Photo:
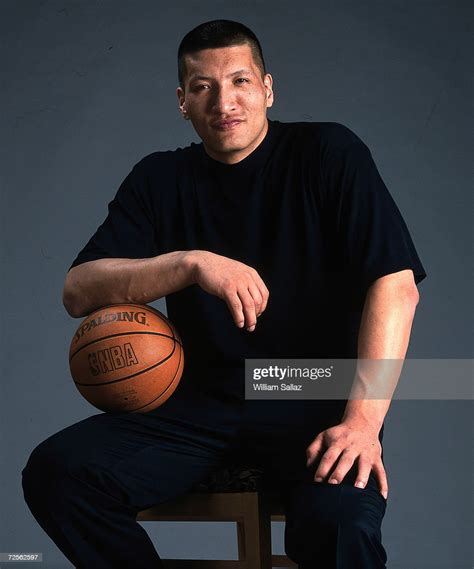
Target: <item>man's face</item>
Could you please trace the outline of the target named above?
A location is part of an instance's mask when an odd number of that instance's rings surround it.
[[[203,50],[185,57],[187,71],[184,80],[184,90],[178,87],[177,92],[181,113],[192,122],[194,128],[202,140],[207,153],[216,160],[230,164],[241,161],[255,149],[265,137],[268,127],[265,110],[273,104],[272,78],[269,73],[262,78],[260,70],[254,63],[250,46],[243,45]]]

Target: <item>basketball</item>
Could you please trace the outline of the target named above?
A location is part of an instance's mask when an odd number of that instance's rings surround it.
[[[146,413],[163,404],[174,392],[180,380],[184,364],[184,357],[181,339],[172,323],[159,311],[149,306],[134,304],[116,304],[106,306],[93,312],[82,321],[71,342],[69,354],[70,371],[75,384],[82,396],[95,407],[106,412],[118,411],[136,413]]]

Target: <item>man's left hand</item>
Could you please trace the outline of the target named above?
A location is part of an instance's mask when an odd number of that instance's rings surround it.
[[[315,482],[321,482],[329,476],[328,482],[332,484],[339,484],[353,465],[356,460],[358,461],[358,474],[354,485],[360,488],[365,488],[372,469],[378,481],[381,494],[387,499],[388,493],[388,485],[386,473],[381,458],[381,446],[376,428],[366,421],[344,422],[321,432],[307,448],[307,466],[311,465],[317,458],[322,457],[314,476]]]

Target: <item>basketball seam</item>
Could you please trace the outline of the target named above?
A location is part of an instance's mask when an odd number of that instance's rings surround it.
[[[135,303],[119,303],[117,304],[112,304],[103,306],[97,309],[91,313],[85,318],[83,322],[84,322],[92,316],[102,311],[107,308],[111,308],[124,307],[130,306],[137,307],[152,314],[156,316],[167,324],[174,337],[176,337],[179,341],[179,335],[176,330],[172,322],[166,316],[156,309],[148,305],[143,305]],[[81,325],[82,328],[82,322]]]
[[[169,389],[175,384],[178,371],[180,367],[181,362],[183,353],[181,349],[180,352],[179,360],[173,379],[166,389],[158,396],[153,399],[146,404],[129,411],[129,412],[133,412],[139,409],[142,409],[153,403],[155,401],[160,398],[165,394],[166,394]],[[178,380],[179,381],[180,377]]]
[[[174,336],[170,336],[166,334],[156,332],[138,331],[126,331],[119,333],[101,337],[91,341],[77,349],[73,354],[69,356],[69,364],[76,355],[78,353],[85,348],[95,343],[111,338],[123,336],[136,335],[152,335],[164,337],[171,339],[175,343],[177,343],[183,348],[182,342],[178,338]]]
[[[119,379],[106,382],[89,384],[81,383],[74,381],[75,384],[84,387],[97,387],[105,385],[108,385],[124,381],[147,372],[153,369],[169,360],[175,352],[176,348],[176,343],[175,343],[172,350],[170,354],[163,359],[149,367],[128,376]]]

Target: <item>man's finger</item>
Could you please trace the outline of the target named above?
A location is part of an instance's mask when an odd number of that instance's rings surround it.
[[[256,315],[259,316],[263,313],[266,308],[269,296],[269,292],[268,289],[265,284],[257,272],[257,276],[255,280],[255,283],[261,295],[262,300],[259,313]]]
[[[236,292],[231,294],[226,294],[225,299],[227,305],[234,321],[237,326],[241,328],[244,326],[245,321],[244,312],[243,314],[242,304],[239,297]]]
[[[250,294],[253,299],[255,308],[255,312],[257,317],[261,314],[262,310],[262,305],[263,303],[262,296],[258,288],[255,284],[250,284],[248,288]]]
[[[370,461],[365,460],[359,457],[358,466],[358,472],[356,480],[354,485],[360,488],[365,488],[367,484],[372,468]]]
[[[374,473],[379,482],[379,486],[381,494],[382,494],[386,500],[388,497],[388,483],[386,473],[381,458],[380,457],[376,463],[373,466]]]
[[[329,483],[334,484],[338,484],[342,482],[347,473],[351,468],[354,463],[356,456],[348,452],[343,452],[334,471],[330,474]]]
[[[238,289],[237,293],[239,297],[242,304],[242,307],[245,320],[245,326],[247,330],[251,331],[255,328],[256,320],[257,320],[254,300],[248,290],[246,285],[239,289]]]
[[[326,478],[328,474],[339,457],[342,451],[342,449],[335,447],[330,447],[323,455],[314,476],[314,480],[317,482],[322,482],[324,478]]]
[[[316,439],[307,447],[306,452],[307,459],[306,466],[308,467],[315,461],[318,456],[322,455],[323,451],[323,438],[321,434],[316,437]]]
[[[262,312],[266,309],[270,293],[267,287],[263,281],[262,279],[261,284],[262,282],[262,287],[261,289],[263,301]]]

